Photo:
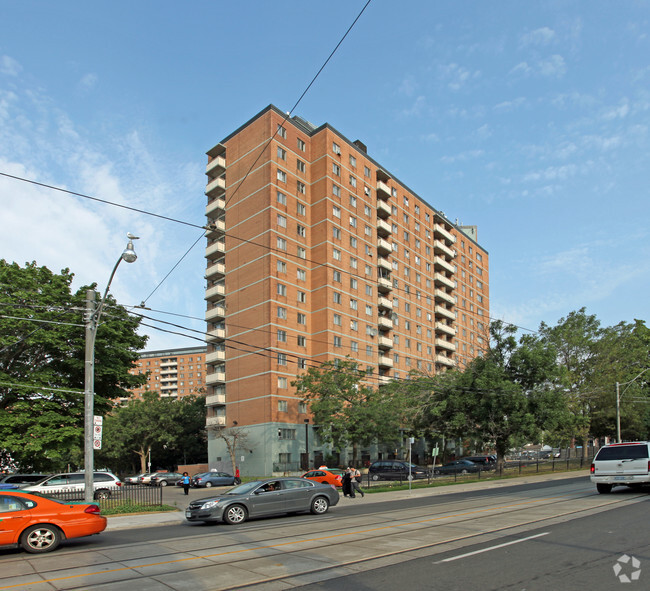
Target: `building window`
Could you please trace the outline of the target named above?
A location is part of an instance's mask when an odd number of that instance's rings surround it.
[[[350,299],[350,308],[353,310],[357,310],[358,308],[358,303],[356,299]]]
[[[278,130],[277,134],[284,139],[286,139],[286,130],[282,125],[278,124]]]
[[[287,243],[286,239],[279,237],[277,237],[276,241],[277,249],[284,251],[288,250],[287,249]]]
[[[351,341],[350,345],[352,353],[357,353],[359,349],[358,347],[358,343],[354,341]]]
[[[306,259],[306,249],[302,247],[298,246],[297,251],[297,257],[301,259]]]
[[[306,315],[302,313],[298,313],[297,316],[297,323],[303,325],[307,324],[306,323]]]
[[[297,139],[297,146],[299,150],[304,152],[306,147],[306,145],[304,141],[302,139],[298,138]]]
[[[283,307],[278,307],[277,310],[277,317],[280,319],[286,319],[287,317],[287,309]]]
[[[341,150],[339,145],[333,141],[332,150],[335,154],[339,155],[341,154]]]
[[[373,353],[373,349],[371,345],[367,345],[366,348],[366,354],[368,357],[372,357]]]
[[[278,411],[281,412],[287,412],[288,410],[288,402],[285,400],[278,400]]]
[[[303,204],[299,202],[297,204],[297,214],[304,217],[306,214],[306,206]]]
[[[333,324],[337,326],[342,326],[342,319],[341,315],[337,314],[334,314],[333,317]]]
[[[371,305],[365,305],[366,315],[371,316],[372,316],[373,312],[372,307]]]
[[[286,377],[278,377],[277,382],[277,387],[280,389],[286,389],[288,386],[288,381]]]
[[[335,205],[333,207],[333,216],[340,219],[341,217],[341,208]]]
[[[341,304],[341,294],[338,292],[334,292],[333,295],[333,300],[335,304]]]
[[[286,297],[286,294],[287,290],[285,285],[280,283],[278,283],[277,286],[277,295],[279,296]]]
[[[300,347],[306,347],[306,337],[304,336],[298,336],[297,339],[297,345]]]
[[[299,224],[297,226],[297,232],[298,236],[302,237],[306,237],[306,228],[303,226]]]
[[[300,281],[306,281],[306,271],[302,269],[297,269],[297,280]]]
[[[341,170],[339,165],[335,163],[333,163],[332,168],[333,175],[340,176],[340,170]]]
[[[282,147],[278,146],[277,149],[277,156],[279,159],[286,160],[286,149],[285,151]]]
[[[279,182],[286,183],[286,173],[283,171],[279,169],[277,171],[277,179]]]
[[[358,244],[357,238],[353,236],[350,236],[350,247],[356,249]]]
[[[357,221],[355,217],[351,216],[350,215],[349,222],[350,226],[354,228],[358,227],[357,226]]]
[[[358,262],[356,258],[352,257],[350,259],[350,266],[351,268],[356,270],[358,267]]]
[[[283,215],[277,214],[277,224],[279,227],[286,228],[287,222],[287,218]]]
[[[350,279],[350,288],[356,290],[358,286],[358,282],[356,278],[352,277]]]
[[[287,206],[286,205],[286,195],[279,191],[277,191],[277,195],[276,199],[279,204]]]
[[[306,414],[308,411],[306,402],[299,402],[298,405],[298,412],[301,414]]]
[[[278,342],[287,342],[287,332],[283,330],[278,330],[277,333],[277,338]]]
[[[350,166],[354,168],[355,166],[356,168],[356,158],[352,155],[350,155],[349,158]]]
[[[364,208],[364,212],[367,217],[371,217],[371,208],[367,205],[365,205]]]
[[[277,361],[278,365],[285,366],[287,365],[287,358],[285,353],[278,353],[277,356]]]
[[[334,196],[339,197],[340,197],[341,193],[341,189],[337,185],[333,185],[333,187],[332,191]]]
[[[282,273],[286,273],[286,262],[282,261],[278,261],[277,260],[276,265],[277,272]]]
[[[297,294],[297,301],[300,303],[306,303],[306,293],[302,291],[298,291]]]
[[[295,440],[296,438],[296,429],[279,429],[279,438],[282,439]],[[286,454],[286,455],[290,457],[290,454]],[[278,454],[281,456],[284,454]]]
[[[334,260],[340,261],[342,257],[341,256],[341,251],[338,249],[333,249],[333,255],[332,255]]]
[[[358,331],[358,321],[356,320],[351,320],[350,323],[350,329],[353,331]]]
[[[305,162],[302,161],[298,159],[297,162],[297,170],[300,172],[304,173],[306,169],[306,167]]]
[[[365,177],[370,178],[371,176],[371,171],[369,167],[365,166],[364,167],[364,176],[367,176]]]
[[[302,194],[305,194],[306,192],[306,185],[300,181],[297,181],[297,191]]]
[[[352,175],[350,175],[349,180],[350,185],[355,188],[356,188],[357,184],[357,182],[356,178]]]
[[[341,232],[340,228],[334,226],[333,229],[333,238],[339,240],[341,239]]]
[[[302,358],[299,358],[297,362],[298,368],[299,369],[306,369],[307,366],[306,359]]]
[[[356,208],[357,204],[357,200],[356,196],[352,195],[349,196],[350,200],[350,206],[354,208]]]

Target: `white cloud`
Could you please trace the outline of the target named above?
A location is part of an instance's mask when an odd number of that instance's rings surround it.
[[[567,67],[564,59],[561,55],[555,54],[544,60],[540,60],[538,64],[538,70],[541,75],[548,77],[561,77],[566,73]]]
[[[451,63],[444,66],[440,66],[441,79],[445,80],[449,89],[455,90],[459,90],[468,82],[479,77],[481,72],[477,70],[472,72],[466,68],[461,66],[456,63]]]
[[[22,67],[20,63],[13,58],[3,54],[0,58],[0,73],[12,76],[16,76],[22,71]]]
[[[96,85],[98,81],[98,76],[93,73],[88,73],[82,77],[78,83],[78,89],[83,92],[88,92],[92,90]]]
[[[422,115],[426,107],[426,100],[424,96],[418,96],[412,104],[407,108],[402,110],[401,113],[402,116],[411,117],[416,117]]]
[[[627,99],[623,99],[619,105],[608,109],[603,113],[603,119],[607,120],[620,119],[624,119],[630,112],[630,108]]]
[[[532,71],[532,69],[526,61],[523,61],[514,66],[509,72],[509,74],[513,75],[521,75],[525,76],[530,74]]]
[[[520,36],[520,47],[535,46],[546,46],[552,43],[557,38],[555,33],[550,27],[542,27],[525,33]]]
[[[448,164],[459,162],[464,162],[478,158],[484,155],[484,151],[479,149],[475,149],[473,150],[469,150],[455,155],[449,156],[445,156],[441,157],[441,162]]]

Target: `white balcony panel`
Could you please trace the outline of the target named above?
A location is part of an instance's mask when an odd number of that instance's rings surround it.
[[[448,271],[450,273],[455,273],[455,267],[440,256],[435,256],[434,259],[434,265],[438,265],[442,267]]]
[[[451,289],[455,289],[456,286],[454,280],[450,279],[441,273],[434,273],[434,282],[437,284],[441,284]]]
[[[218,306],[206,311],[205,318],[206,321],[213,321],[216,319],[221,319],[225,318],[225,306]]]
[[[455,327],[449,325],[439,321],[435,323],[435,331],[447,334],[451,336],[456,336],[456,331]]]
[[[222,156],[217,156],[208,163],[206,167],[206,173],[213,177],[222,175],[225,171],[226,167],[226,159]]]
[[[390,279],[382,277],[378,277],[378,289],[385,292],[392,291],[393,287],[392,286],[392,282]]]
[[[392,310],[393,306],[393,304],[391,300],[385,297],[379,297],[378,300],[378,306],[385,309]]]
[[[213,351],[206,354],[205,361],[208,364],[212,364],[218,362],[222,362],[226,360],[226,352],[223,350],[219,350],[217,351]]]
[[[226,397],[225,394],[207,394],[205,400],[206,406],[212,406],[225,405],[226,401]]]
[[[389,254],[392,252],[392,248],[391,243],[386,240],[379,238],[377,244],[377,248],[379,253],[385,255]]]
[[[381,356],[379,357],[379,361],[378,363],[380,367],[387,367],[392,368],[393,366],[393,359],[387,356]]]
[[[391,330],[393,327],[393,323],[391,318],[383,316],[380,316],[378,320],[378,325],[380,330]]]
[[[379,200],[377,202],[377,212],[378,216],[385,219],[391,216],[392,212],[391,207],[383,201]]]
[[[448,256],[452,260],[456,255],[455,251],[449,247],[443,242],[439,240],[434,240],[433,247],[434,245],[434,251],[438,253],[442,252]]]
[[[434,294],[435,298],[439,300],[443,300],[452,305],[455,305],[455,298],[451,295],[444,291],[440,289],[435,289]]]
[[[211,260],[216,258],[220,258],[226,251],[225,245],[225,241],[219,241],[210,245],[206,248],[206,252],[205,257]]]
[[[393,339],[387,337],[381,336],[378,339],[378,346],[381,348],[385,349],[389,349],[393,348],[394,342],[393,344]]]
[[[449,310],[443,306],[439,305],[436,305],[434,309],[435,315],[438,316],[442,316],[452,320],[455,320],[455,315],[453,311]]]
[[[456,239],[454,235],[449,231],[443,225],[436,223],[434,226],[434,235],[438,235],[442,236],[446,240],[451,243],[455,243]]]
[[[206,379],[206,385],[211,385],[226,382],[226,377],[225,372],[214,372],[216,373],[207,374]]]
[[[222,261],[217,263],[207,268],[205,276],[206,279],[214,279],[215,277],[224,276],[226,271],[225,265]]]
[[[224,193],[226,188],[226,184],[225,179],[221,177],[217,177],[208,183],[206,187],[205,194],[211,196],[215,196],[220,195]]]
[[[378,179],[376,187],[377,196],[384,199],[389,199],[391,196],[391,190],[389,186],[384,182]]]
[[[226,422],[226,417],[224,416],[218,416],[214,417],[207,417],[206,420],[206,426],[225,426]]]
[[[377,262],[379,267],[385,270],[390,272],[392,271],[392,267],[390,262],[387,258],[379,256]]]
[[[450,351],[455,351],[456,347],[454,343],[444,340],[445,339],[436,338],[435,340],[435,344],[436,348],[443,348]]]
[[[221,297],[225,296],[225,284],[219,284],[210,287],[206,290],[205,295],[205,299],[210,299],[216,296],[220,296]]]
[[[207,332],[206,339],[209,343],[216,340],[225,340],[225,328],[217,328]]]
[[[217,214],[225,211],[225,200],[222,196],[217,198],[207,204],[205,213],[207,217],[213,214]]]
[[[447,357],[443,355],[436,355],[435,358],[436,363],[444,365],[449,367],[453,367],[456,365],[454,359]]]
[[[384,237],[390,236],[392,233],[392,225],[381,219],[378,219],[376,222],[377,232],[379,236]]]

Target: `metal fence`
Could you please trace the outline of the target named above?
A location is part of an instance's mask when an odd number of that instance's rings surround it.
[[[455,482],[469,482],[482,479],[507,478],[522,475],[572,471],[588,468],[593,460],[593,455],[588,456],[543,459],[506,461],[500,468],[486,469],[479,468],[477,472],[445,474],[433,474],[432,470],[426,478],[413,479],[412,484],[424,483],[429,484]],[[408,484],[408,478],[404,476],[390,480],[374,480],[370,474],[363,474],[362,479],[362,486],[367,487],[387,486],[398,484]]]
[[[124,484],[115,490],[110,490],[108,498],[96,498],[94,502],[100,505],[101,509],[112,508],[125,505],[134,507],[141,506],[161,506],[163,503],[163,493],[164,487],[156,486],[129,486]],[[49,492],[43,496],[66,502],[79,502],[84,500],[84,490],[70,491]],[[96,496],[104,496],[96,494]]]

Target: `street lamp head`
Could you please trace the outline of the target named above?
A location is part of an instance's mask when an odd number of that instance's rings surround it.
[[[136,261],[137,257],[134,249],[133,240],[137,240],[139,238],[130,233],[127,233],[127,237],[130,238],[126,248],[122,254],[122,260],[128,263],[132,263]]]

